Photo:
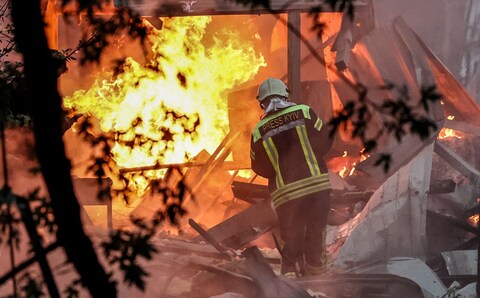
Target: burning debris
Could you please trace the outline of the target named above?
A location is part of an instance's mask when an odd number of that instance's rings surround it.
[[[279,276],[281,257],[274,236],[278,234],[277,220],[271,207],[265,179],[256,176],[248,166],[248,136],[260,113],[254,100],[260,74],[266,69],[285,74],[285,69],[272,65],[279,61],[285,65],[285,45],[279,46],[283,30],[269,20],[269,34],[278,38],[261,47],[277,50],[267,56],[236,30],[219,30],[211,40],[204,41],[208,25],[214,21],[212,16],[165,18],[161,30],[152,27],[149,36],[149,63],[143,64],[132,58],[126,60],[119,75],[101,73],[90,89],[78,91],[64,98],[64,107],[97,118],[99,130],[119,135],[112,154],[121,171],[131,173],[130,180],[136,191],[136,200],[127,205],[117,201],[106,205],[109,228],[131,229],[126,220],[131,216],[150,218],[162,204],[155,195],[148,192],[153,182],[176,183],[181,175],[192,194],[186,202],[188,214],[180,224],[180,232],[167,226],[155,240],[159,252],[144,268],[155,270],[149,279],[145,296],[178,297],[251,297],[277,291],[276,297],[369,297],[376,294],[391,297],[440,297],[449,291],[468,297],[472,295],[477,273],[475,266],[480,174],[477,169],[480,158],[474,149],[478,146],[479,108],[442,64],[400,18],[389,27],[373,30],[369,22],[354,40],[348,40],[349,25],[341,26],[341,16],[333,13],[325,18],[341,32],[332,32],[330,38],[316,43],[328,65],[342,66],[343,74],[354,82],[365,86],[378,101],[396,96],[392,91],[377,87],[388,82],[399,82],[413,92],[420,89],[422,82],[436,83],[444,97],[442,102],[431,104],[427,115],[437,123],[437,130],[423,140],[414,135],[405,135],[401,141],[388,136],[379,139],[377,151],[365,154],[363,145],[349,138],[348,132],[339,132],[327,162],[333,187],[327,239],[329,258],[324,274],[287,280]],[[322,77],[301,84],[302,100],[311,104],[327,120],[335,109],[356,96],[337,73],[322,65]],[[94,205],[87,178],[78,170],[75,185],[78,196],[85,207]],[[394,158],[387,171],[375,165],[378,157],[386,152]],[[370,129],[374,131],[380,128],[382,115],[374,115]],[[243,19],[246,28],[264,22],[254,17]],[[196,12],[195,0],[185,4],[186,13]],[[103,238],[105,230],[90,227],[95,237]],[[311,68],[310,56],[305,54],[301,64]],[[139,294],[123,287],[119,292],[126,296]],[[263,44],[267,38],[258,33],[254,39]],[[74,147],[70,153],[75,161],[79,149]],[[94,216],[87,209],[86,221]],[[127,144],[135,143],[133,149],[129,150]]]
[[[340,279],[349,284],[349,292],[360,296],[375,292],[392,297],[441,295],[451,286],[468,293],[476,273],[472,267],[461,265],[459,260],[472,258],[475,229],[478,172],[450,148],[453,140],[472,139],[470,125],[479,126],[472,118],[480,109],[449,75],[446,69],[407,25],[397,18],[392,28],[374,30],[357,41],[348,57],[347,76],[371,89],[374,96],[383,99],[395,95],[377,88],[382,82],[395,81],[404,82],[410,90],[418,90],[420,81],[436,82],[444,92],[444,86],[455,86],[445,94],[443,102],[430,106],[430,116],[438,125],[438,130],[425,140],[409,134],[400,141],[386,137],[380,140],[377,152],[366,154],[362,146],[344,135],[339,135],[328,161],[333,190],[328,235],[329,265],[324,275],[316,277],[298,277],[293,284],[309,291],[300,295],[339,297],[346,294],[346,289],[337,287]],[[265,180],[248,171],[245,140],[260,112],[251,111],[256,86],[230,91],[233,86],[251,79],[264,64],[263,57],[245,45],[240,52],[233,51],[234,34],[229,35],[228,42],[215,40],[211,49],[203,47],[199,41],[205,29],[191,32],[182,29],[186,25],[172,21],[163,24],[181,37],[175,41],[191,37],[189,48],[197,50],[174,54],[183,58],[176,64],[159,57],[156,63],[167,69],[163,76],[128,59],[122,74],[109,80],[99,81],[89,91],[81,91],[65,99],[66,105],[83,113],[91,113],[100,119],[99,127],[106,131],[122,131],[137,118],[143,121],[134,133],[153,140],[156,147],[138,148],[132,151],[123,150],[121,144],[134,137],[126,132],[115,148],[115,158],[124,170],[149,170],[150,179],[161,179],[166,171],[157,171],[164,165],[172,164],[181,169],[197,200],[189,202],[189,219],[197,224],[195,229],[183,222],[182,234],[174,235],[170,229],[166,240],[159,240],[164,254],[187,259],[174,274],[167,278],[164,290],[170,288],[175,279],[181,280],[198,297],[226,295],[249,297],[271,282],[258,277],[262,267],[248,269],[248,258],[241,258],[242,252],[259,247],[254,264],[266,264],[273,269],[273,276],[278,275],[280,258],[273,236],[278,234],[275,215],[271,208]],[[192,118],[200,122],[199,131],[192,137],[175,136],[161,143],[164,131],[152,129],[170,124],[168,131],[179,132],[174,121],[168,121],[169,108],[186,116],[182,121]],[[354,97],[340,78],[328,70],[325,74],[333,98],[340,102]],[[132,207],[128,215],[151,216],[159,206],[155,196],[146,196]],[[223,68],[217,68],[239,55],[244,58],[236,76],[226,77]],[[387,172],[373,164],[382,151],[391,154],[394,158]],[[417,78],[410,67],[399,67],[403,64],[422,68],[422,78]],[[335,106],[324,99],[315,105],[320,109]],[[440,173],[435,169],[445,162],[454,167]],[[170,49],[170,45],[152,41],[153,48],[163,46],[162,50]],[[371,130],[381,124],[380,115],[375,115]],[[171,148],[162,160],[154,153]],[[197,254],[210,259],[207,263],[197,263]],[[205,61],[209,62],[210,76],[205,77]],[[161,37],[164,32],[155,30],[159,41],[168,41]],[[391,47],[387,55],[380,48],[387,44]],[[179,73],[185,74],[185,86],[178,78]],[[303,84],[305,89],[315,88],[315,83]],[[145,181],[137,187],[144,190],[149,181]],[[200,22],[205,26],[211,20],[207,17]],[[205,239],[216,247],[212,252]],[[194,18],[185,18],[185,22],[194,22]],[[423,279],[425,275],[432,277],[428,282]],[[456,171],[454,178],[446,175]],[[328,52],[332,47],[327,45],[324,51]],[[228,91],[228,101],[223,100]]]
[[[211,16],[164,19],[162,31],[152,28],[148,37],[151,44],[149,64],[141,64],[130,57],[126,60],[119,75],[98,77],[92,87],[86,91],[82,90],[64,98],[65,107],[99,119],[99,127],[104,132],[113,132],[119,135],[113,150],[113,157],[120,168],[127,168],[160,164],[183,163],[194,157],[203,150],[213,151],[228,132],[228,112],[224,95],[227,90],[250,79],[264,64],[264,58],[256,53],[251,44],[244,42],[239,34],[226,27],[216,33],[209,48],[200,43],[204,37],[207,25],[212,21]],[[143,192],[149,181],[136,181],[139,193]],[[149,171],[150,179],[159,178],[159,171]],[[124,144],[137,142],[132,148]],[[233,71],[226,69],[227,61],[229,66]]]

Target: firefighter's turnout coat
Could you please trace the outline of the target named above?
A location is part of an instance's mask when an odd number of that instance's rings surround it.
[[[268,179],[271,196],[274,208],[295,199],[309,196],[322,191],[331,189],[327,167],[324,161],[323,157],[331,147],[333,141],[329,136],[328,129],[324,126],[322,121],[308,105],[294,105],[266,115],[255,127],[252,134],[250,155],[251,159],[252,170],[259,175]]]

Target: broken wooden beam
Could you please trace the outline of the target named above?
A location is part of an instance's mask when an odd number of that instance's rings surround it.
[[[314,293],[318,297],[424,297],[421,287],[414,281],[407,278],[392,274],[377,274],[355,273],[347,274],[328,274],[297,279],[296,283]]]
[[[232,292],[239,295],[238,297],[256,297],[257,289],[255,282],[249,277],[243,274],[218,267],[213,265],[191,262],[189,268],[200,270],[205,272],[202,274],[197,274],[192,280],[191,293],[194,293],[194,297],[217,297],[227,292],[232,293]],[[229,296],[220,296],[224,298]],[[238,272],[237,268],[233,268]]]
[[[340,30],[334,43],[332,47],[331,51],[336,52],[335,60],[335,64],[336,68],[340,71],[347,69],[351,51],[352,45],[352,41],[353,37],[352,28],[353,26],[351,18],[348,14],[342,15],[342,21],[341,25]]]
[[[431,182],[429,190],[429,195],[439,194],[450,193],[455,191],[456,185],[455,181],[452,179],[444,179],[446,180],[433,181]]]
[[[388,178],[413,159],[425,148],[435,140],[438,132],[433,132],[427,140],[421,140],[417,135],[409,134],[403,137],[400,143],[393,142],[391,143],[379,153],[372,154],[369,158],[361,162],[356,166],[356,170],[363,172],[380,181],[384,180]],[[382,166],[376,165],[377,160],[380,158],[381,154],[387,154],[391,156],[390,166],[386,172]]]
[[[452,150],[444,145],[440,142],[436,140],[434,148],[434,152],[438,155],[455,169],[461,173],[467,178],[469,179],[472,184],[479,186],[480,184],[480,172],[472,166],[466,161]]]
[[[455,227],[470,233],[475,234],[477,233],[477,229],[474,227],[470,225],[464,220],[459,219],[454,217],[429,210],[427,210],[427,216],[434,218],[439,221],[443,221]]]
[[[303,288],[291,280],[278,278],[272,269],[263,257],[257,246],[253,246],[244,250],[242,254],[247,260],[247,264],[246,268],[249,275],[257,285],[259,292],[257,297],[269,297],[292,298],[290,297],[299,298],[312,298],[312,296]]]
[[[254,204],[262,201],[266,199],[270,198],[270,193],[267,185],[262,185],[245,182],[233,181],[231,187],[234,196],[238,199]]]
[[[475,125],[480,126],[480,119],[478,116],[480,112],[480,107],[459,82],[423,41],[407,24],[400,16],[394,19],[394,26],[397,31],[405,41],[411,41],[411,45],[414,43],[413,39],[416,38],[416,49],[419,46],[424,53],[428,61],[428,65],[434,77],[436,85],[440,94],[442,94],[442,101],[444,104],[442,107],[446,115],[451,115],[456,117],[454,119]],[[408,38],[404,38],[404,36],[409,36]]]
[[[293,11],[288,13],[288,23],[287,46],[287,60],[288,80],[289,96],[292,101],[300,104],[302,99],[301,80],[301,39],[300,35],[301,29],[301,16],[299,11]]]
[[[192,254],[204,257],[220,260],[231,260],[231,257],[227,255],[220,252],[209,245],[192,242],[188,242],[184,241],[169,239],[163,239],[157,244],[160,252],[165,253],[165,252],[179,254]]]
[[[179,168],[202,167],[208,164],[207,163],[197,162],[187,162],[183,163],[158,164],[146,166],[135,167],[125,168],[121,168],[119,171],[122,173],[137,172],[149,171],[154,170],[160,170],[172,168]],[[226,170],[237,170],[250,169],[250,166],[238,164],[239,163],[226,161],[221,166]]]
[[[213,15],[238,15],[247,14],[256,15],[260,14],[285,13],[292,11],[304,12],[306,13],[315,8],[321,7],[322,11],[329,12],[333,11],[331,6],[317,1],[308,1],[304,0],[298,1],[291,1],[281,0],[268,2],[269,6],[268,8],[263,5],[252,5],[244,3],[240,1],[221,1],[213,0],[191,1],[179,1],[161,0],[151,1],[133,0],[128,2],[128,7],[134,10],[142,16],[170,17],[175,16],[190,16]],[[122,7],[126,1],[118,0],[114,0],[115,8]],[[367,5],[361,1],[354,1],[356,8]]]
[[[269,199],[255,204],[222,222],[209,229],[208,232],[214,239],[224,245],[233,249],[240,249],[245,245],[259,237],[277,225],[277,218]],[[199,236],[193,239],[199,241]]]
[[[190,217],[189,222],[190,226],[196,230],[200,235],[201,236],[218,251],[223,254],[227,254],[229,250],[228,249],[228,248],[219,243],[216,239],[215,239],[206,231],[192,219]]]
[[[448,128],[457,131],[467,134],[475,136],[480,136],[480,127],[478,126],[463,122],[463,121],[450,120],[446,119],[444,124],[444,128]]]

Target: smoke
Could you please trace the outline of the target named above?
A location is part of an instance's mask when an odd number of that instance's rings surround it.
[[[445,1],[427,0],[423,1],[407,0],[403,1],[387,0],[372,0],[376,24],[379,28],[390,24],[396,16],[401,16],[407,23],[425,42],[447,67],[457,79],[461,79],[462,65],[462,59],[466,50],[465,46],[467,42],[467,31],[468,21],[465,16],[469,13],[468,1]]]

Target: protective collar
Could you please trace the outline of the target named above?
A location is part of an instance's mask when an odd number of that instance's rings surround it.
[[[292,106],[296,105],[295,103],[284,100],[284,97],[276,96],[270,98],[270,101],[266,108],[264,109],[264,113],[267,114],[269,114],[276,111],[280,109],[283,109]]]

